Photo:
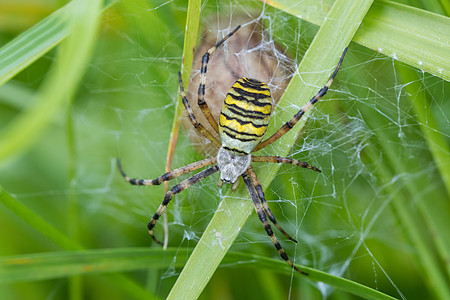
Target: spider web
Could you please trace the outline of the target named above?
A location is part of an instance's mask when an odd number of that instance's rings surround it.
[[[329,92],[316,106],[301,137],[289,157],[305,161],[323,170],[321,174],[289,165],[282,166],[271,185],[266,188],[266,199],[282,227],[300,242],[296,246],[274,231],[292,261],[326,272],[354,280],[402,299],[413,298],[406,281],[420,273],[418,264],[410,265],[416,251],[399,219],[394,202],[412,184],[417,184],[414,195],[407,194],[413,207],[422,199],[446,192],[420,127],[437,132],[448,142],[450,134],[448,92],[448,82],[404,65],[400,67],[417,75],[416,81],[403,82],[396,60],[352,43],[342,66]],[[126,185],[116,170],[114,158],[119,156],[129,176],[139,178],[155,178],[163,173],[177,95],[177,72],[180,65],[184,31],[183,18],[185,4],[178,1],[157,3],[154,8],[138,12],[125,6],[114,8],[105,20],[98,45],[73,111],[77,145],[77,158],[75,191],[66,187],[54,188],[47,185],[17,196],[24,201],[40,195],[53,203],[62,195],[77,193],[83,206],[86,219],[96,218],[99,229],[90,229],[98,247],[148,246],[150,242],[144,227],[163,199],[163,187],[134,187]],[[212,61],[225,56],[242,58],[247,65],[242,71],[246,72],[258,62],[245,62],[244,53],[266,50],[271,53],[282,80],[289,80],[317,30],[315,26],[260,3],[234,2],[225,3],[205,2],[202,8],[203,37],[213,34],[216,41],[232,30],[239,19],[249,20],[247,26],[260,22],[264,27],[259,43],[236,53],[225,43],[222,49],[213,55]],[[213,175],[174,197],[168,208],[170,238],[169,246],[194,248],[229,187],[217,188],[218,175]],[[252,253],[281,260],[257,217],[253,214],[232,246],[231,251]],[[201,159],[210,151],[204,143],[191,137],[192,133],[186,128],[180,134],[172,166],[176,168]],[[150,25],[145,13],[161,14],[166,22],[172,16],[180,22],[168,32],[144,34],[141,27]],[[421,93],[427,93],[426,112],[435,116],[438,124],[434,127],[417,119],[412,102]],[[163,297],[181,270],[171,267],[160,274],[159,296]],[[283,298],[296,299],[301,293],[299,281],[291,277],[286,284],[287,291]],[[312,290],[327,299],[336,290],[324,284],[309,282]],[[285,147],[282,138],[272,146],[274,156]],[[268,83],[272,91],[279,86],[273,74]],[[163,231],[161,221],[155,228],[156,237],[162,238]],[[407,87],[419,83],[420,90],[412,92]],[[196,102],[196,87],[187,96]],[[258,172],[264,172],[268,166],[259,163]],[[117,231],[127,238],[113,239]],[[198,76],[199,71],[193,68],[193,74]],[[240,267],[237,262],[231,269]]]

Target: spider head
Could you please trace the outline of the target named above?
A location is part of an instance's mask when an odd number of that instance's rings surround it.
[[[223,181],[227,183],[235,183],[240,175],[241,175],[247,170],[250,165],[251,159],[251,154],[244,155],[240,155],[233,152],[227,150],[221,147],[217,155],[217,164],[221,173],[220,178]]]

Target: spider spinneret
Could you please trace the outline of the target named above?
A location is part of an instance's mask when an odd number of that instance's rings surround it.
[[[287,238],[296,243],[298,242],[284,231],[269,208],[264,192],[255,172],[252,168],[251,162],[286,163],[321,172],[318,168],[311,166],[305,162],[290,158],[275,156],[252,156],[252,152],[257,151],[271,144],[280,138],[294,126],[306,112],[324,96],[337,74],[345,56],[347,48],[343,52],[337,65],[327,84],[302,107],[296,114],[268,139],[262,141],[266,132],[272,110],[272,101],[270,90],[266,84],[257,80],[244,77],[237,80],[230,89],[224,101],[218,123],[212,116],[207,104],[204,99],[206,87],[206,81],[207,65],[213,52],[242,26],[238,26],[203,55],[198,93],[198,106],[214,130],[220,137],[220,141],[199,123],[190,106],[184,91],[181,73],[178,73],[180,90],[182,102],[195,129],[202,134],[218,148],[218,153],[216,157],[211,157],[168,172],[155,179],[134,179],[127,176],[123,170],[119,158],[117,162],[119,170],[126,181],[133,185],[158,185],[164,182],[204,167],[211,166],[184,180],[170,189],[165,196],[163,201],[148,224],[148,232],[155,242],[160,243],[153,234],[153,228],[172,198],[177,194],[220,170],[220,180],[227,183],[235,183],[241,175],[251,197],[257,214],[272,242],[282,258],[295,270],[301,274],[308,275],[307,273],[297,268],[291,261],[273,233],[269,220]]]

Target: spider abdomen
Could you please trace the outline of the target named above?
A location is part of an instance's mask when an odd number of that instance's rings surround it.
[[[272,108],[272,100],[269,88],[266,84],[257,80],[243,77],[236,81],[229,91],[225,99],[221,112],[219,122],[219,131],[222,147],[229,151],[235,152],[241,155],[250,154],[255,147],[260,143],[267,129]]]

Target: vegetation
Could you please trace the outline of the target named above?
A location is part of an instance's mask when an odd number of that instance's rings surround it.
[[[297,5],[297,1],[246,2],[124,1],[76,0],[69,3],[24,0],[19,3],[0,3],[0,229],[0,294],[7,299],[131,299],[325,299],[450,299],[450,220],[450,104],[450,23],[448,2],[433,0],[425,5],[416,1],[359,1],[357,8],[350,0],[321,1],[321,5]],[[182,68],[184,83],[188,82],[194,48],[218,13],[224,21],[242,13],[259,16],[267,29],[268,37],[299,65],[272,118],[269,131],[273,132],[297,111],[326,82],[345,46],[350,49],[330,92],[304,122],[263,152],[303,160],[322,169],[321,175],[291,166],[265,165],[256,167],[271,207],[282,226],[300,242],[295,246],[275,231],[289,256],[309,274],[308,278],[292,271],[280,258],[255,215],[243,184],[235,192],[217,187],[214,175],[177,196],[169,206],[169,249],[152,244],[144,227],[163,199],[164,186],[138,188],[126,184],[115,168],[115,157],[120,157],[129,176],[153,179],[164,171],[168,148],[175,147],[172,169],[203,158],[182,129],[177,140],[182,110],[178,97],[177,72]],[[158,236],[163,237],[162,221],[155,229]]]

